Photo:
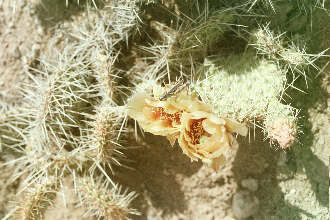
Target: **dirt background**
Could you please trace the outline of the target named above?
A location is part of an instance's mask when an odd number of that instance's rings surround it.
[[[247,190],[251,198],[257,198],[259,205],[254,208],[254,214],[248,218],[258,220],[267,219],[275,220],[328,219],[329,211],[329,141],[330,65],[327,65],[318,77],[311,81],[307,94],[289,91],[295,106],[301,109],[299,123],[303,132],[298,139],[300,143],[285,151],[280,150],[270,146],[257,131],[254,140],[239,139],[240,147],[232,163],[219,173],[214,172],[200,163],[191,163],[176,144],[172,149],[166,139],[148,134],[144,137],[139,137],[138,141],[130,140],[130,146],[142,146],[127,152],[127,157],[133,161],[128,164],[136,169],[117,168],[115,180],[137,192],[140,196],[133,202],[133,206],[141,211],[142,215],[133,219],[159,220],[164,219],[215,219],[235,219],[232,208],[233,195]],[[29,81],[23,71],[29,66],[37,65],[39,57],[52,58],[53,34],[60,28],[65,28],[69,31],[73,24],[77,25],[86,13],[82,7],[70,4],[67,8],[64,0],[23,0],[19,1],[0,1],[0,99],[10,103],[18,103],[21,97],[17,88]],[[75,196],[70,187],[72,183],[68,179],[66,189],[58,194],[64,193],[68,199],[65,207],[60,195],[56,200],[55,205],[46,212],[45,219],[50,220],[63,219],[94,219],[82,216],[83,209],[73,202]],[[9,212],[20,182],[7,183],[12,172],[8,167],[0,166],[0,219]],[[322,20],[322,31],[320,35],[322,47],[326,48],[330,47],[330,21],[329,16]],[[258,187],[255,191],[246,189],[242,185],[242,180],[252,178],[257,181]],[[10,157],[0,156],[0,162],[7,161]],[[296,83],[304,87],[305,81],[301,80]]]

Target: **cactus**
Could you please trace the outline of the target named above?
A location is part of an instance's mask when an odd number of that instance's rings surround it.
[[[91,177],[80,178],[77,189],[80,200],[81,205],[86,206],[86,214],[94,216],[108,220],[112,219],[115,220],[121,220],[130,219],[130,215],[139,215],[140,213],[136,210],[128,206],[137,195],[133,192],[129,192],[126,190],[123,191],[121,187],[117,185],[111,188],[107,181],[103,182],[101,178],[96,181]]]
[[[134,192],[122,191],[113,178],[117,166],[125,166],[126,158],[124,153],[127,148],[127,114],[137,120],[142,128],[158,135],[165,135],[172,144],[177,140],[183,152],[192,160],[200,160],[217,171],[225,161],[233,161],[238,145],[233,133],[246,134],[246,126],[260,126],[272,143],[276,143],[283,149],[291,147],[300,131],[297,125],[298,110],[285,101],[287,87],[295,88],[294,81],[302,75],[307,83],[309,66],[319,70],[314,62],[326,52],[314,55],[306,53],[307,49],[297,42],[293,43],[282,34],[277,34],[267,25],[254,26],[250,29],[240,24],[240,13],[257,7],[258,0],[252,0],[242,7],[217,9],[210,12],[208,5],[191,18],[178,13],[176,26],[155,21],[150,22],[151,28],[157,31],[160,38],[150,40],[154,43],[150,45],[134,41],[134,35],[141,31],[138,5],[158,4],[150,1],[133,1],[125,0],[105,2],[102,10],[98,8],[97,1],[88,0],[88,20],[77,25],[69,36],[66,32],[65,44],[55,61],[40,60],[40,65],[30,68],[27,74],[31,82],[22,88],[24,95],[23,104],[18,108],[4,106],[0,112],[0,148],[15,150],[17,158],[4,164],[15,166],[12,181],[25,176],[21,191],[27,200],[19,202],[14,210],[18,219],[41,219],[45,210],[51,205],[57,191],[59,191],[64,177],[72,178],[82,206],[86,207],[86,214],[104,219],[127,219],[140,213],[129,204],[137,196]],[[227,33],[240,41],[238,47],[247,46],[245,51],[239,50],[223,51],[222,44],[227,42]],[[129,67],[123,66],[127,51],[134,53],[136,48],[145,56],[137,58]],[[190,82],[189,87],[184,85],[177,90],[169,92],[179,74],[183,81]],[[275,12],[275,1],[261,0]],[[161,100],[164,93],[170,94]],[[320,5],[324,5],[321,0],[316,2]],[[141,60],[143,68],[138,66]],[[137,53],[132,56],[142,55]]]
[[[32,220],[43,219],[44,212],[48,207],[52,205],[54,200],[56,196],[56,184],[51,178],[47,178],[40,181],[34,184],[25,191],[22,199],[16,206],[14,215],[14,219],[25,220]]]
[[[317,70],[321,71],[315,63],[320,57],[324,56],[326,50],[321,52],[318,54],[310,54],[306,53],[306,49],[302,46],[298,45],[304,43],[298,41],[299,44],[295,44],[293,40],[290,44],[283,36],[285,33],[276,35],[274,32],[269,29],[269,24],[261,27],[258,30],[253,32],[250,40],[250,44],[256,48],[258,54],[263,55],[269,59],[273,60],[282,66],[282,69],[287,70],[293,75],[295,81],[297,77],[294,75],[302,75],[305,80],[307,86],[307,79],[308,77],[306,73],[309,67],[312,67]]]
[[[45,137],[43,133],[40,132],[40,128],[31,129],[25,148],[21,150],[19,158],[9,161],[5,165],[15,166],[16,168],[12,176],[12,181],[14,181],[22,176],[26,177],[23,182],[24,187],[22,191],[29,188],[31,184],[34,184],[43,180],[43,179],[54,178],[55,181],[61,183],[63,177],[69,174],[74,175],[82,170],[84,163],[88,159],[82,148],[77,148],[71,151],[66,150],[63,144],[55,137]]]
[[[95,168],[99,168],[102,171],[109,168],[113,173],[112,165],[122,166],[120,161],[125,158],[125,157],[122,151],[126,148],[122,144],[123,140],[120,136],[124,129],[123,124],[125,121],[125,113],[122,108],[118,107],[113,107],[104,105],[100,105],[96,110],[96,114],[91,116],[92,121],[90,119],[89,125],[85,132],[85,135],[80,141],[86,151],[88,151],[88,157],[94,162],[90,168],[91,172],[94,173]]]
[[[41,59],[39,68],[30,68],[27,74],[32,82],[22,88],[24,95],[23,103],[19,113],[12,114],[6,110],[2,115],[0,129],[4,131],[0,135],[2,145],[14,148],[20,146],[17,150],[19,154],[17,159],[9,161],[4,165],[16,166],[11,180],[14,181],[21,177],[25,176],[21,192],[26,195],[28,199],[15,208],[20,219],[40,219],[44,210],[52,204],[47,198],[51,193],[50,189],[59,190],[64,177],[71,176],[77,185],[76,179],[81,175],[99,175],[95,170],[97,166],[102,172],[102,176],[106,177],[104,185],[100,184],[97,189],[103,192],[112,192],[111,201],[106,201],[112,206],[119,206],[112,211],[105,210],[105,214],[108,218],[123,217],[131,213],[138,213],[127,207],[129,202],[135,198],[134,193],[122,192],[111,179],[107,168],[112,169],[112,164],[121,165],[120,159],[124,157],[120,150],[122,141],[118,138],[125,130],[125,118],[122,109],[116,105],[122,101],[117,94],[122,92],[117,85],[118,72],[114,65],[119,54],[116,47],[120,48],[121,42],[128,40],[132,30],[137,24],[136,4],[132,1],[121,1],[108,5],[107,10],[114,13],[95,13],[97,18],[94,24],[88,22],[75,29],[69,37],[63,51],[59,53],[55,62]],[[52,186],[44,182],[51,179],[55,180]],[[109,183],[115,187],[111,190],[106,191]],[[120,16],[120,20],[109,18],[112,16]]]
[[[167,76],[167,81],[173,80],[173,76],[184,75],[189,78],[189,74],[203,61],[204,57],[216,52],[215,50],[224,33],[229,30],[235,17],[235,10],[220,10],[209,13],[207,9],[199,12],[193,18],[185,17],[186,16],[177,18],[179,25],[173,27],[157,22],[151,22],[150,26],[160,35],[160,39],[152,39],[154,43],[150,46],[142,46],[139,48],[147,54],[145,59],[150,62],[148,68],[144,71],[144,75]]]
[[[15,151],[20,151],[27,134],[27,128],[29,124],[29,118],[26,117],[29,115],[25,115],[21,108],[12,106],[9,106],[4,104],[0,111],[0,152],[5,148],[9,148]]]
[[[201,79],[194,83],[191,87],[197,91],[203,101],[211,105],[215,113],[222,116],[232,118],[241,122],[248,122],[252,125],[256,121],[264,122],[268,125],[279,118],[285,118],[289,120],[293,131],[289,133],[293,135],[296,133],[295,121],[296,117],[295,110],[291,106],[280,103],[283,95],[285,91],[286,79],[285,73],[275,64],[269,61],[255,57],[252,52],[247,52],[241,55],[234,55],[224,58],[221,57],[215,60],[207,60],[201,70]],[[271,134],[271,130],[267,130],[268,126],[262,125],[270,137],[276,138],[278,136]],[[287,145],[283,145],[282,148],[288,147]]]
[[[220,10],[214,12],[210,14],[206,11],[204,16],[200,16],[194,23],[197,23],[193,26],[188,26],[179,33],[178,41],[181,45],[177,49],[178,56],[187,56],[187,52],[194,53],[194,58],[198,57],[203,58],[208,55],[209,55],[210,51],[214,52],[214,48],[216,48],[219,41],[223,36],[226,31],[230,30],[230,26],[234,20],[235,14],[234,10]]]

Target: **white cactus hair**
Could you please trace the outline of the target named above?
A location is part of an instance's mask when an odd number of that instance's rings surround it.
[[[12,106],[14,105],[9,105],[5,102],[1,102],[0,117],[0,151],[4,150],[4,148],[9,148],[14,151],[20,151],[27,134],[27,128],[29,125],[29,119],[23,110],[22,112],[20,107]]]
[[[34,77],[31,73],[28,73],[35,84],[27,85],[31,88],[25,90],[25,97],[27,105],[26,111],[33,115],[34,120],[30,127],[37,127],[41,128],[46,137],[53,135],[69,144],[74,142],[73,137],[76,136],[72,133],[72,129],[76,129],[79,133],[79,126],[81,122],[83,124],[84,114],[88,113],[88,108],[90,105],[91,97],[95,96],[96,91],[92,83],[92,71],[88,69],[88,64],[84,64],[84,57],[77,51],[68,50],[61,54],[56,66],[46,62],[43,62],[46,71],[40,72],[43,76],[43,78]]]
[[[276,9],[276,5],[277,1],[267,0],[248,0],[246,6],[247,4],[248,8],[247,10],[249,11],[256,7],[260,2],[263,7],[271,9],[274,13],[278,13],[278,11]],[[317,7],[322,9],[326,9],[325,2],[326,4],[326,0],[319,0],[301,1],[299,0],[298,3],[298,8],[303,11],[303,10],[305,11],[308,9],[306,8]]]
[[[101,105],[96,108],[96,112],[94,115],[90,115],[90,119],[87,127],[83,132],[84,134],[80,140],[82,147],[88,152],[88,156],[92,162],[92,164],[89,169],[93,175],[97,167],[109,181],[113,182],[105,171],[105,170],[109,169],[114,174],[113,165],[120,166],[127,166],[121,163],[126,160],[126,158],[123,151],[127,150],[129,148],[123,145],[125,143],[122,136],[126,131],[125,125],[126,121],[126,113],[124,108],[119,106],[115,107],[107,105]]]
[[[94,8],[87,7],[88,17],[89,15],[88,22],[83,25],[76,26],[74,32],[79,33],[79,35],[75,35],[81,40],[82,45],[84,41],[90,45],[99,46],[110,45],[115,45],[123,40],[127,42],[127,41],[131,34],[138,30],[140,20],[138,13],[138,6],[137,8],[138,1],[134,0],[120,0],[118,1],[111,1],[105,4],[104,8],[102,10],[98,10]],[[92,12],[96,12],[98,14],[98,18],[96,19],[91,16]],[[93,40],[94,44],[92,42]]]
[[[205,10],[192,22],[190,21],[188,26],[183,28],[182,32],[179,36],[181,40],[183,55],[189,51],[195,51],[202,52],[204,56],[207,49],[214,46],[218,39],[221,38],[224,32],[230,30],[230,26],[235,25],[232,22],[236,13],[234,9],[232,8],[225,10],[220,10],[216,11],[211,14],[208,10],[208,4]]]
[[[126,87],[117,83],[123,76],[122,71],[115,64],[121,54],[121,46],[128,46],[128,39],[138,31],[140,20],[138,13],[137,1],[119,0],[121,1],[113,1],[105,6],[101,11],[90,8],[88,8],[88,22],[74,26],[74,30],[70,35],[80,43],[77,45],[80,49],[88,58],[89,62],[92,66],[95,73],[94,77],[97,79],[96,89],[99,93],[100,97],[106,98],[106,101],[115,106],[123,101],[120,95],[125,94]]]
[[[296,77],[303,76],[306,82],[307,87],[307,79],[310,78],[307,73],[309,67],[313,67],[316,71],[322,71],[315,63],[320,57],[324,57],[327,50],[322,51],[318,54],[308,54],[304,45],[303,42],[299,41],[289,43],[285,37],[285,33],[277,34],[272,30],[270,28],[270,22],[266,25],[259,25],[259,29],[252,33],[250,45],[252,45],[257,51],[257,53],[277,62],[279,65],[283,66],[282,69],[287,70],[293,75],[294,80],[296,80]]]
[[[124,190],[118,185],[110,186],[108,181],[104,181],[101,177],[96,180],[92,177],[88,177],[79,178],[78,184],[76,189],[80,200],[80,205],[86,208],[86,212],[85,215],[90,216],[94,216],[99,219],[114,220],[123,220],[130,219],[130,215],[139,215],[140,213],[136,210],[129,207],[132,200],[136,198],[137,194],[133,192],[128,192],[128,189]]]
[[[205,8],[198,8],[194,17],[176,15],[177,24],[175,25],[166,24],[152,20],[150,23],[151,28],[156,31],[161,39],[152,39],[152,43],[147,46],[142,46],[138,47],[147,55],[143,59],[149,63],[144,75],[158,75],[167,76],[167,81],[171,82],[171,77],[181,75],[182,75],[189,79],[191,73],[193,73],[202,60],[213,47],[226,31],[230,30],[230,26],[234,25],[232,22],[236,13],[234,9],[220,10],[210,13],[208,3],[205,3]],[[187,3],[191,5],[195,3]]]
[[[232,55],[225,59],[221,58],[217,60],[206,60],[204,66],[200,71],[202,71],[201,78],[194,83],[193,87],[204,102],[211,104],[215,113],[241,121],[247,118],[254,119],[266,114],[268,102],[280,96],[284,91],[284,85],[286,81],[284,74],[275,64],[266,60],[255,57],[250,52],[240,55]]]
[[[56,185],[56,181],[52,178],[44,178],[35,183],[24,192],[20,201],[15,203],[15,211],[13,215],[13,219],[22,220],[26,220],[43,219],[45,210],[50,206],[52,206],[57,193]]]
[[[86,153],[83,150],[83,148],[77,148],[69,151],[64,148],[64,144],[52,137],[47,137],[38,129],[32,129],[25,147],[21,152],[21,156],[4,164],[10,166],[15,166],[11,181],[14,181],[22,176],[26,176],[23,182],[23,187],[20,192],[24,191],[34,184],[44,179],[55,179],[57,183],[61,183],[63,177],[69,174],[75,176],[77,172],[81,171],[85,161],[87,161]]]
[[[18,194],[28,195],[28,200],[18,204],[16,208],[8,216],[17,213],[20,219],[40,219],[44,210],[53,204],[46,198],[63,186],[62,180],[68,176],[73,178],[76,186],[80,175],[102,176],[103,180],[96,183],[91,181],[92,187],[88,190],[97,190],[103,193],[108,199],[103,210],[96,213],[109,219],[127,219],[128,214],[139,214],[136,210],[127,207],[137,195],[123,191],[110,177],[109,170],[113,172],[113,165],[126,166],[120,162],[125,160],[122,136],[126,133],[126,108],[118,106],[118,102],[123,103],[116,95],[123,92],[117,82],[122,72],[116,68],[115,64],[120,53],[120,49],[138,28],[137,1],[122,0],[104,4],[104,10],[98,10],[94,1],[94,9],[87,4],[88,21],[75,27],[71,34],[59,31],[62,35],[57,36],[53,39],[55,45],[60,37],[65,36],[62,49],[53,61],[40,58],[37,66],[29,68],[26,73],[30,81],[21,88],[23,96],[22,106],[16,112],[10,110],[6,104],[1,105],[0,131],[9,129],[10,132],[1,132],[0,139],[2,146],[16,150],[19,154],[18,158],[10,160],[2,165],[15,167],[11,182],[25,176]],[[95,206],[99,198],[92,200],[84,194],[83,201],[88,201]],[[54,180],[50,186],[46,181],[48,180]],[[102,172],[96,172],[96,167]],[[111,183],[112,189],[108,188]]]
[[[248,10],[249,11],[257,4],[260,2],[266,7],[271,8],[273,11],[274,12],[276,13],[276,9],[274,7],[273,1],[271,0],[248,0],[247,6],[249,7]]]
[[[110,51],[114,48],[109,33],[104,29],[100,29],[96,26],[96,30],[88,31],[84,39],[82,29],[79,35],[73,35],[76,40],[67,44],[62,52],[58,54],[56,61],[39,60],[43,69],[30,68],[27,74],[33,82],[25,85],[23,89],[24,99],[23,114],[26,114],[30,121],[26,129],[27,133],[22,142],[25,147],[20,148],[21,156],[15,160],[9,161],[6,165],[16,166],[12,181],[27,174],[22,191],[28,190],[31,186],[45,178],[55,178],[60,184],[63,177],[69,174],[75,176],[82,171],[83,166],[91,162],[98,163],[107,163],[109,159],[119,164],[118,160],[112,155],[122,155],[119,151],[120,145],[117,140],[118,135],[114,129],[123,130],[118,111],[111,110],[101,107],[96,109],[97,115],[93,116],[93,110],[103,96],[103,102],[115,105],[109,92],[112,88],[106,86],[112,71],[96,62],[97,67],[91,64],[98,58],[94,48],[97,52]],[[98,141],[101,145],[103,140],[113,144],[115,149],[98,149],[97,158],[93,158],[92,152],[94,148],[90,146],[86,147],[82,137],[87,133],[90,141]],[[95,134],[96,130],[91,131],[92,127],[98,128],[101,126],[106,127],[106,131],[116,135],[109,140],[100,134]],[[112,65],[116,58],[112,53],[105,53],[106,59],[112,59]],[[108,33],[107,36],[97,34],[99,33]],[[95,79],[94,71],[99,73]],[[113,183],[107,175],[109,182]],[[8,124],[0,124],[6,126]]]

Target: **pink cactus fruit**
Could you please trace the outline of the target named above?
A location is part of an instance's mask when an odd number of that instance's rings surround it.
[[[295,139],[296,133],[296,127],[294,122],[286,118],[278,118],[274,120],[267,123],[266,128],[268,133],[268,137],[269,137],[271,141],[276,141],[282,149],[286,149],[292,145]]]

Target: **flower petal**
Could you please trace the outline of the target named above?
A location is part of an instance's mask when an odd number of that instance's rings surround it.
[[[226,125],[227,129],[231,132],[234,132],[239,134],[243,136],[246,136],[248,132],[248,128],[246,126],[235,121],[230,119],[225,119],[226,123]]]

